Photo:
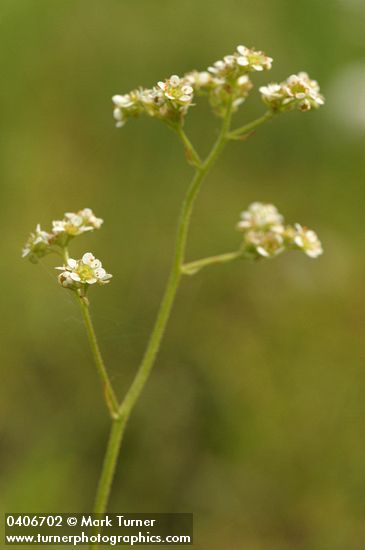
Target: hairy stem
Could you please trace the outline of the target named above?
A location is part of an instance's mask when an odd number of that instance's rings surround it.
[[[209,257],[194,261],[193,262],[185,263],[181,266],[181,270],[183,274],[189,275],[193,275],[199,271],[203,268],[210,265],[226,263],[242,258],[243,255],[242,251],[236,251],[234,252],[226,253],[219,255]]]
[[[187,191],[182,207],[179,221],[173,262],[167,284],[153,329],[144,355],[135,377],[126,395],[119,408],[118,417],[114,419],[97,493],[94,511],[98,513],[105,513],[118,458],[119,451],[125,426],[131,413],[144,387],[155,361],[171,311],[182,274],[181,267],[183,265],[188,231],[194,203],[202,183],[205,177],[219,156],[226,142],[231,120],[231,108],[229,108],[224,119],[220,133],[210,153],[204,162],[199,164],[196,168],[195,174]],[[91,548],[98,548],[94,544]]]

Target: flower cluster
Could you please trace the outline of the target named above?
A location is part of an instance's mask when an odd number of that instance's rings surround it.
[[[306,111],[318,108],[324,104],[324,99],[320,92],[319,84],[316,81],[309,78],[308,73],[301,72],[297,75],[290,75],[287,80],[279,84],[273,83],[259,88],[264,103],[269,106],[272,110],[277,112],[298,109],[302,111]]]
[[[299,224],[295,224],[294,229],[294,235],[293,237],[294,247],[305,252],[309,257],[315,258],[323,253],[323,249],[317,235],[314,231],[302,226]]]
[[[91,209],[86,208],[75,213],[68,212],[64,214],[64,220],[57,220],[52,222],[52,230],[54,234],[58,236],[64,234],[70,237],[77,236],[85,232],[92,231],[101,227],[103,220],[96,217]]]
[[[208,71],[215,76],[220,78],[224,78],[228,80],[234,80],[241,75],[250,72],[267,70],[271,69],[273,60],[262,52],[239,45],[234,54],[225,56],[222,60],[215,62],[213,66],[209,67]]]
[[[38,259],[42,258],[48,253],[52,238],[52,234],[42,230],[39,224],[37,224],[35,232],[31,233],[23,249],[22,253],[22,257],[29,259],[33,263],[37,263]]]
[[[68,259],[67,264],[63,266],[54,268],[63,272],[59,275],[59,283],[64,287],[73,290],[83,289],[87,290],[88,286],[96,283],[100,285],[104,285],[109,283],[112,275],[107,273],[100,261],[94,257],[92,253],[86,252],[80,260]]]
[[[256,202],[249,206],[248,210],[242,212],[240,221],[236,228],[243,233],[243,241],[242,250],[244,254],[255,258],[266,257],[273,257],[288,249],[294,249],[301,250],[310,257],[315,258],[322,254],[323,251],[322,246],[315,232],[304,227],[298,224],[293,225],[284,225],[284,221],[283,217],[273,205]]]
[[[28,240],[23,249],[22,256],[35,263],[41,258],[50,253],[55,251],[54,246],[62,247],[66,246],[70,239],[83,233],[95,230],[100,228],[103,222],[102,218],[97,218],[91,209],[86,208],[75,213],[67,212],[62,220],[56,220],[52,222],[52,230],[49,232],[42,230],[38,223],[35,232],[30,234]]]
[[[224,116],[227,110],[228,105],[231,105],[234,112],[243,103],[253,86],[253,85],[247,73],[272,69],[272,58],[268,57],[262,52],[240,45],[232,55],[227,55],[221,60],[217,61],[204,72],[193,72],[187,75],[191,80],[195,90],[202,95],[208,95],[209,100],[214,112],[219,116]]]
[[[195,71],[187,74],[185,78],[190,82],[196,94],[203,96],[207,96],[214,113],[220,116],[224,116],[227,110],[227,105],[232,105],[232,110],[236,111],[240,105],[244,102],[253,87],[251,80],[247,74],[242,74],[234,79],[233,76],[224,78],[214,75],[207,71],[201,72]]]
[[[137,89],[125,95],[114,95],[112,99],[114,106],[113,114],[117,127],[122,127],[129,118],[144,114],[161,119],[169,123],[173,124],[181,121],[187,112],[193,101],[193,88],[186,79],[182,79],[175,74],[163,82],[161,80],[153,89]]]
[[[181,122],[186,114],[189,107],[193,105],[193,97],[195,92],[201,95],[208,95],[213,109],[220,117],[225,114],[228,103],[232,104],[234,111],[244,101],[253,86],[247,73],[271,68],[272,58],[268,57],[262,52],[242,46],[238,46],[236,52],[216,62],[204,72],[192,71],[181,78],[175,75],[163,82],[161,81],[151,89],[140,88],[124,95],[114,95],[112,99],[114,106],[113,114],[117,127],[122,127],[129,118],[144,114],[161,119],[172,124]]]
[[[253,86],[248,74],[271,69],[273,59],[262,52],[239,45],[234,53],[226,56],[222,59],[217,61],[205,71],[193,71],[186,74],[181,78],[174,75],[165,81],[161,81],[151,89],[140,88],[123,95],[114,95],[112,99],[114,106],[113,114],[117,127],[122,127],[129,118],[145,114],[162,120],[171,125],[181,124],[189,109],[193,104],[194,94],[207,96],[213,110],[218,116],[224,117],[229,107],[234,111],[244,102]],[[316,81],[310,79],[306,73],[302,72],[297,75],[292,75],[285,81],[280,84],[272,83],[260,88],[263,101],[275,112],[291,110],[297,108],[304,111],[319,107],[324,104],[324,98],[319,92],[319,87]]]

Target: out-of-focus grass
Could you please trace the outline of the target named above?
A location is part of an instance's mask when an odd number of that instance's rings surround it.
[[[131,121],[123,130],[113,128],[110,95],[194,68],[203,68],[241,43],[264,49],[275,61],[271,75],[258,75],[256,83],[282,79],[301,69],[318,79],[328,100],[326,108],[312,114],[291,114],[268,125],[246,143],[233,143],[207,181],[196,208],[189,244],[189,259],[233,249],[240,237],[233,231],[239,212],[253,200],[273,201],[290,221],[300,221],[316,228],[323,239],[326,254],[317,262],[294,254],[257,265],[240,264],[208,270],[183,282],[157,365],[128,428],[111,503],[112,511],[193,511],[196,515],[196,548],[249,548],[253,550],[359,550],[364,547],[365,457],[364,285],[365,272],[363,228],[364,134],[341,126],[334,84],[345,70],[364,59],[361,3],[307,0],[246,3],[228,0],[221,5],[206,0],[177,2],[22,1],[3,0],[0,8],[2,80],[1,147],[2,320],[0,325],[2,382],[0,405],[2,474],[0,495],[4,510],[90,510],[109,424],[78,311],[67,293],[57,286],[51,263],[35,267],[19,259],[20,246],[37,222],[46,225],[65,211],[90,206],[106,220],[102,231],[75,241],[75,254],[92,249],[115,276],[110,287],[93,291],[93,311],[102,346],[114,380],[121,393],[126,389],[142,354],[167,275],[174,238],[175,221],[190,174],[179,145],[165,127],[151,120]],[[217,128],[206,107],[199,104],[187,121],[187,129],[205,152]],[[237,118],[237,123],[249,120],[263,109],[253,96]]]

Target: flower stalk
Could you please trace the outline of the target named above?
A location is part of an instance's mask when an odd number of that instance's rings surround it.
[[[267,111],[264,115],[247,124],[243,126],[233,130],[228,134],[228,138],[232,140],[237,140],[244,139],[248,136],[257,128],[271,119],[272,119],[275,113],[274,111]]]
[[[96,367],[98,373],[101,381],[105,400],[108,410],[112,419],[116,418],[118,415],[119,404],[107,371],[100,349],[90,313],[89,308],[89,301],[86,295],[85,289],[76,289],[75,294],[76,300],[80,307],[90,346]],[[70,260],[68,246],[63,246],[61,253],[66,266]]]
[[[192,262],[186,263],[181,266],[181,272],[186,275],[193,275],[205,267],[212,265],[219,264],[229,263],[236,260],[243,258],[243,251],[236,251],[234,252],[226,253],[197,260]]]
[[[90,346],[94,359],[95,364],[101,381],[106,402],[111,418],[114,419],[118,418],[119,414],[119,404],[116,396],[106,368],[104,362],[99,346],[89,310],[89,306],[87,298],[82,296],[78,293],[76,293],[76,298],[79,304],[86,329]]]
[[[229,129],[231,117],[231,109],[228,109],[218,138],[206,160],[201,166],[197,167],[193,178],[187,192],[182,206],[178,228],[173,262],[166,288],[144,357],[133,381],[126,395],[119,408],[118,415],[114,420],[107,448],[97,492],[94,509],[94,513],[104,513],[106,508],[115,471],[124,430],[130,415],[146,383],[156,358],[172,308],[182,274],[182,268],[184,260],[188,230],[194,203],[205,177],[213,166],[227,141],[227,134]]]
[[[199,155],[196,151],[190,140],[186,134],[181,124],[174,125],[174,129],[184,145],[187,162],[193,166],[199,169],[202,163],[201,159]]]

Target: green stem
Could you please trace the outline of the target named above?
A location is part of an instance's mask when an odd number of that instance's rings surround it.
[[[220,133],[210,153],[205,161],[197,167],[183,203],[179,221],[173,262],[165,291],[158,313],[157,318],[148,343],[146,351],[135,377],[124,399],[119,408],[118,418],[114,419],[97,493],[94,510],[100,513],[105,513],[115,471],[124,430],[130,414],[142,391],[155,361],[173,304],[182,274],[181,269],[184,259],[188,230],[194,203],[202,183],[205,177],[217,159],[227,141],[227,134],[229,130],[231,118],[231,108],[229,108],[224,119]]]
[[[91,350],[94,358],[95,364],[103,386],[105,400],[112,419],[116,418],[118,415],[119,404],[114,391],[104,363],[98,343],[90,314],[87,298],[83,296],[77,291],[75,294],[81,310],[88,336]],[[69,258],[68,246],[63,246],[63,258],[66,265]]]
[[[102,357],[95,332],[90,314],[89,307],[86,299],[77,293],[77,297],[82,313],[89,340],[91,351],[92,351],[96,367],[102,383],[104,391],[106,403],[112,418],[116,418],[118,415],[119,404],[117,399],[108,374]]]
[[[242,258],[243,255],[242,251],[237,251],[205,258],[188,263],[182,264],[181,269],[182,273],[188,275],[193,275],[199,271],[203,268],[209,265],[226,263]]]
[[[250,133],[255,129],[267,121],[271,119],[275,115],[275,111],[267,111],[263,116],[256,119],[250,123],[229,132],[228,137],[230,139],[242,139]]]
[[[186,156],[189,163],[198,168],[200,167],[202,163],[199,155],[192,144],[190,140],[183,129],[181,124],[177,124],[174,128],[177,134],[180,138],[185,148]]]
[[[106,509],[107,504],[115,471],[115,467],[119,453],[123,432],[126,424],[122,416],[113,419],[112,425],[108,442],[101,475],[98,486],[97,494],[94,506],[94,513],[104,513]]]

